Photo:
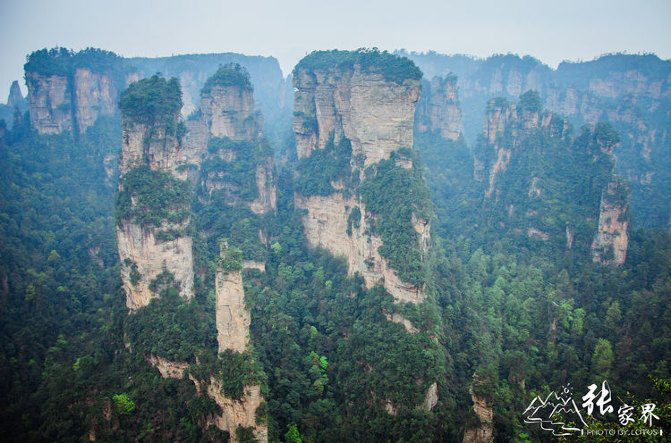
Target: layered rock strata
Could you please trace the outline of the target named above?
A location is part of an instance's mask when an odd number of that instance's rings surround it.
[[[453,75],[448,75],[444,77],[435,76],[430,82],[423,83],[422,95],[417,108],[417,128],[423,132],[429,130],[437,130],[445,140],[455,141],[459,140],[463,132],[463,127],[462,114],[458,96],[457,77]]]
[[[350,167],[354,175],[364,176],[363,169],[390,158],[392,153],[403,147],[412,148],[415,107],[419,96],[419,79],[388,80],[383,74],[356,64],[349,66],[335,65],[320,69],[303,68],[300,64],[294,76],[295,106],[293,127],[296,138],[298,159],[307,159],[318,150],[325,149],[328,143],[339,144],[344,138],[351,142],[352,159]],[[423,288],[402,281],[379,250],[382,245],[382,238],[372,230],[370,224],[378,216],[367,211],[364,203],[356,197],[357,189],[344,189],[343,184],[333,182],[334,192],[329,195],[295,195],[295,205],[306,211],[303,220],[306,237],[311,246],[324,248],[336,255],[346,257],[350,275],[360,273],[369,288],[381,282],[397,302],[419,303],[424,299]],[[416,247],[426,252],[430,230],[429,221],[417,219],[414,225],[419,239]],[[412,162],[399,160],[401,167],[412,168]],[[353,222],[352,217],[359,218]]]

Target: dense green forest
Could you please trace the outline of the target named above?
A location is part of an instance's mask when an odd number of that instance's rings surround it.
[[[553,130],[553,122],[546,131],[527,134],[501,185],[504,193],[492,202],[483,197],[487,185],[473,178],[473,158],[488,146],[482,138],[472,151],[462,139],[456,142],[443,140],[437,132],[418,133],[415,144],[424,163],[437,214],[436,222],[445,254],[438,275],[444,320],[457,344],[447,352],[473,369],[480,384],[481,393],[493,403],[496,440],[505,441],[548,438],[539,432],[530,434],[528,426],[520,422],[520,415],[535,393],[543,395],[567,383],[584,393],[588,385],[607,379],[618,397],[634,405],[651,398],[662,411],[660,427],[669,428],[669,375],[670,341],[668,336],[671,256],[669,231],[661,229],[640,229],[631,234],[629,254],[624,268],[605,267],[591,262],[588,233],[595,231],[594,216],[586,217],[583,211],[598,212],[598,196],[613,163],[599,152],[598,145],[617,141],[617,134],[608,125],[597,125],[595,129],[582,128],[576,137]],[[539,220],[524,216],[510,219],[507,207],[511,204],[543,211],[551,229],[554,217],[583,228],[583,248],[567,250],[562,241],[544,242],[520,234],[521,228]],[[529,200],[529,176],[539,174],[546,182],[542,199]],[[626,187],[622,198],[627,199]]]
[[[188,375],[202,382],[214,374],[228,398],[240,398],[246,386],[259,384],[266,401],[255,417],[268,422],[270,442],[396,442],[461,441],[465,430],[478,425],[469,388],[493,408],[495,441],[552,441],[548,434],[523,422],[522,413],[532,399],[570,383],[582,397],[590,384],[608,380],[615,398],[631,405],[654,402],[664,436],[640,441],[664,441],[671,429],[671,234],[665,229],[640,228],[630,232],[628,257],[622,268],[593,263],[589,250],[603,189],[613,177],[613,160],[599,149],[620,139],[616,129],[608,125],[571,129],[560,116],[551,116],[548,127],[527,133],[501,181],[497,199],[485,199],[486,183],[473,178],[474,157],[491,167],[493,151],[486,140],[446,142],[437,131],[416,132],[414,150],[405,148],[363,171],[346,137],[305,159],[277,163],[277,212],[258,215],[247,204],[257,197],[256,167],[274,151],[268,140],[239,141],[211,137],[201,177],[225,180],[226,187],[208,189],[205,179],[190,183],[142,166],[126,173],[120,183],[116,166],[123,136],[119,118],[101,118],[79,138],[68,134],[38,137],[26,116],[0,137],[0,401],[0,440],[33,442],[110,441],[226,441],[231,437],[204,422],[220,407],[188,379],[163,379],[145,358],[150,354],[189,364]],[[302,221],[303,212],[294,207],[294,194],[331,195],[334,181],[345,184],[343,193],[357,188],[366,207],[378,215],[375,231],[385,240],[380,252],[407,282],[426,285],[427,303],[397,305],[381,284],[367,290],[360,275],[348,276],[347,263],[323,250],[308,248]],[[114,230],[120,218],[152,227],[189,218],[194,247],[195,297],[189,302],[179,296],[173,275],[166,270],[151,283],[160,296],[133,315],[127,315]],[[245,302],[251,313],[251,349],[243,353],[225,352],[216,356],[215,270],[239,271],[243,260],[265,261],[265,271],[244,270]],[[121,97],[120,110],[129,117],[174,129],[182,138],[175,116],[183,103],[177,81],[155,76],[131,85]],[[412,61],[385,52],[318,51],[304,58],[304,67],[359,64],[395,82],[422,77]],[[408,223],[413,214],[432,220],[432,247],[424,258],[415,247],[417,234]],[[567,249],[562,241],[541,242],[524,234],[530,222],[559,238],[568,224],[575,228],[575,248]],[[249,74],[232,65],[204,85],[250,85]],[[74,64],[72,52],[33,54],[36,71],[65,69],[58,65],[42,67],[44,57]],[[521,112],[542,113],[539,94],[525,93],[515,101]],[[437,381],[438,404],[428,410],[419,407],[433,381]],[[538,197],[528,193],[530,176],[542,177],[544,193]],[[387,317],[396,311],[412,322],[415,334]],[[361,212],[349,213],[350,229],[361,223]],[[249,429],[237,428],[238,441],[251,441]],[[591,426],[616,425],[616,414]],[[629,192],[624,180],[617,198],[627,201]],[[511,204],[524,209],[513,217],[506,215]],[[91,52],[92,59],[112,57],[107,53]],[[410,160],[412,168],[399,167],[397,160]],[[220,257],[222,239],[230,248]],[[218,154],[233,151],[234,160]]]

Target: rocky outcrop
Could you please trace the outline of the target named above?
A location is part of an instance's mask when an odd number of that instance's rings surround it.
[[[465,137],[474,143],[481,128],[481,117],[486,108],[487,100],[494,96],[502,96],[510,99],[529,89],[537,90],[546,108],[568,118],[576,128],[586,124],[593,125],[605,121],[612,122],[623,137],[615,161],[617,173],[628,180],[632,186],[631,201],[632,213],[637,216],[631,221],[639,226],[662,227],[667,226],[671,195],[667,191],[671,186],[671,180],[665,171],[669,169],[669,116],[667,111],[671,103],[671,62],[652,55],[608,54],[591,61],[563,62],[555,70],[530,57],[520,57],[513,55],[497,55],[484,59],[473,59],[462,56],[444,56],[433,53],[413,54],[407,55],[417,62],[427,76],[444,75],[453,71],[459,78],[459,93],[464,117]]]
[[[294,197],[296,206],[307,211],[303,219],[305,234],[311,246],[325,248],[335,255],[345,257],[348,262],[348,271],[351,276],[358,273],[362,276],[367,287],[370,288],[381,282],[386,290],[399,302],[420,303],[424,298],[421,288],[402,282],[385,258],[380,255],[379,250],[383,240],[377,235],[371,234],[365,206],[353,198],[346,199],[341,193],[335,193],[329,196],[314,196],[304,197],[298,194]],[[349,224],[349,216],[357,207],[361,214],[361,222],[359,227]],[[428,224],[421,222],[422,228]]]
[[[152,170],[177,174],[177,167],[182,164],[180,153],[181,141],[177,137],[176,131],[165,125],[155,125],[136,121],[132,119],[124,118],[122,122],[122,150],[119,165],[120,174],[123,175],[132,169],[145,166]]]
[[[259,407],[264,401],[259,386],[246,386],[242,398],[238,399],[229,399],[223,395],[221,385],[219,381],[213,378],[207,386],[206,391],[208,396],[213,399],[222,410],[222,414],[213,416],[210,420],[208,424],[213,424],[219,429],[224,430],[229,432],[231,443],[237,443],[236,430],[240,427],[253,429],[255,439],[260,443],[264,443],[268,441],[268,429],[265,423],[260,424],[256,422],[256,412]]]
[[[429,387],[426,393],[424,402],[423,409],[428,412],[432,410],[437,404],[438,400],[438,389],[437,382],[433,382]]]
[[[180,379],[184,377],[185,371],[189,368],[189,364],[185,362],[173,362],[158,356],[150,355],[145,357],[146,361],[160,371],[161,377],[165,378]]]
[[[244,291],[242,281],[242,271],[226,272],[219,268],[216,275],[216,298],[215,313],[217,333],[218,351],[220,353],[228,349],[241,353],[247,350],[249,342],[250,315],[244,303]]]
[[[74,73],[74,94],[75,106],[74,113],[79,133],[84,133],[89,127],[93,126],[99,116],[109,116],[117,114],[117,103],[119,92],[116,87],[113,79],[107,74],[94,72],[89,69],[83,68],[77,68]]]
[[[242,269],[228,270],[220,265],[217,270],[216,279],[216,306],[215,310],[218,346],[218,352],[222,353],[229,350],[235,352],[241,353],[249,351],[249,338],[250,314],[245,304],[243,282]],[[207,388],[208,395],[217,402],[222,411],[222,415],[213,418],[213,422],[219,429],[227,430],[235,442],[235,432],[238,426],[254,428],[254,433],[258,441],[263,442],[267,441],[267,425],[256,423],[256,410],[264,400],[258,385],[245,386],[242,398],[238,399],[230,399],[225,397],[219,381],[213,377]],[[230,264],[233,258],[227,256],[230,252],[225,241],[221,245],[221,259]],[[247,266],[258,269],[259,263],[246,262]],[[245,266],[240,262],[240,267]]]
[[[132,312],[148,304],[157,295],[160,288],[153,284],[156,278],[165,273],[170,274],[182,297],[189,299],[193,296],[193,263],[192,240],[187,233],[191,216],[181,217],[179,221],[165,219],[141,222],[121,214],[117,227],[117,241],[122,270],[121,274],[126,296],[126,305]],[[119,190],[129,195],[131,210],[138,204],[136,192],[151,193],[154,197],[167,191],[152,181],[140,180],[140,185],[149,189],[127,189],[125,178],[131,171],[155,171],[180,181],[184,174],[179,168],[190,160],[182,154],[182,137],[178,132],[180,102],[173,109],[165,111],[165,115],[152,116],[151,122],[141,120],[129,111],[122,116],[122,150],[119,165],[120,175]],[[175,85],[157,76],[134,84],[129,87],[151,91],[146,96],[176,94]],[[188,212],[190,207],[172,208]],[[134,106],[146,106],[142,102]],[[185,206],[191,202],[180,202]]]
[[[92,71],[85,68],[77,68],[71,76],[61,75],[43,75],[36,72],[26,72],[26,76],[29,93],[29,106],[31,125],[39,134],[58,134],[76,129],[79,133],[83,133],[94,124],[98,117],[105,115],[109,116],[117,114],[117,104],[119,92],[115,86],[114,81],[109,75]]]
[[[385,313],[386,320],[388,320],[402,325],[409,334],[415,334],[420,331],[413,325],[411,321],[407,319],[400,313],[395,312],[391,314]]]
[[[29,94],[34,96],[30,101],[31,126],[40,134],[55,134],[74,130],[82,134],[95,123],[96,118],[102,115],[118,115],[117,104],[120,91],[132,83],[160,72],[167,77],[177,77],[180,83],[183,95],[182,116],[187,117],[200,107],[200,92],[207,79],[221,66],[234,61],[248,68],[261,99],[260,107],[272,118],[280,119],[279,114],[286,108],[285,97],[287,89],[277,60],[271,57],[246,56],[234,53],[187,55],[157,58],[122,58],[106,51],[91,49],[75,52],[60,48],[49,50],[39,50],[29,55],[29,60],[25,67]],[[238,122],[243,126],[247,124],[243,118]]]
[[[354,175],[364,176],[362,169],[390,158],[392,153],[402,147],[412,148],[415,105],[419,96],[419,79],[388,80],[383,74],[354,63],[353,65],[337,65],[315,69],[299,65],[294,74],[295,106],[293,127],[296,138],[297,156],[301,159],[310,157],[316,150],[325,149],[329,143],[339,144],[345,138],[351,142],[352,156],[350,167]],[[336,255],[347,258],[349,275],[360,274],[369,288],[379,283],[399,302],[419,303],[424,299],[423,288],[403,282],[379,251],[383,239],[371,227],[378,216],[367,211],[364,203],[356,197],[356,189],[344,189],[345,184],[333,182],[334,193],[327,195],[295,195],[296,207],[306,210],[303,219],[306,237],[311,246],[324,248]],[[418,235],[418,247],[425,252],[429,245],[430,227],[428,221],[414,217],[412,223]],[[412,161],[399,158],[400,167],[413,168]]]
[[[487,110],[485,122],[483,126],[482,136],[489,149],[495,152],[488,168],[488,185],[485,191],[485,198],[492,197],[496,189],[497,176],[506,171],[511,160],[512,152],[518,149],[526,132],[538,129],[548,128],[552,117],[550,113],[541,113],[539,109],[524,109],[503,99],[498,98],[490,100]],[[481,173],[477,169],[483,167],[484,161],[479,158],[480,166],[476,164],[476,175]],[[568,122],[566,125],[568,131]]]
[[[260,136],[260,113],[254,110],[253,90],[250,83],[239,85],[229,85],[223,86],[215,85],[202,93],[201,100],[201,111],[204,120],[207,124],[211,135],[215,137],[225,137],[235,140],[253,140]]]
[[[28,96],[31,127],[36,130],[39,135],[57,134],[72,130],[72,101],[70,84],[67,77],[59,75],[42,75],[36,72],[26,72],[26,80],[29,92]]]
[[[145,357],[146,361],[158,370],[162,378],[171,379],[181,379],[187,376],[194,384],[198,395],[206,395],[216,402],[223,413],[210,415],[202,425],[205,429],[212,425],[229,433],[229,441],[235,443],[239,441],[236,434],[237,427],[252,428],[256,439],[260,443],[268,442],[268,431],[266,423],[260,424],[256,422],[257,410],[264,400],[259,386],[246,386],[241,399],[229,399],[223,393],[223,388],[220,381],[215,376],[206,381],[199,380],[187,372],[190,366],[187,362],[173,362],[158,356],[149,355]]]
[[[0,103],[0,120],[4,120],[4,124],[0,124],[0,142],[4,137],[7,129],[11,129],[15,124],[22,125],[23,118],[26,107],[26,100],[23,96],[18,81],[13,81],[11,85],[6,104]]]
[[[494,441],[493,436],[493,412],[492,405],[484,397],[480,396],[473,390],[473,385],[469,389],[473,405],[473,410],[479,422],[479,425],[469,427],[464,431],[463,443],[491,443]]]
[[[11,110],[17,109],[22,113],[25,109],[26,105],[26,101],[22,94],[18,81],[14,80],[10,86],[10,90],[7,101],[7,106],[9,106]]]
[[[331,69],[299,69],[294,78],[295,97],[293,129],[296,137],[296,150],[299,158],[308,157],[313,150],[324,148],[332,133],[337,144],[343,136],[351,140],[353,156],[363,155],[365,166],[376,163],[383,159],[389,158],[391,152],[401,147],[412,147],[415,104],[419,97],[419,80],[407,79],[400,83],[386,80],[382,74],[363,70],[358,64],[353,67],[335,67]]]
[[[509,234],[522,241],[520,236],[524,235],[538,245],[538,241],[546,243],[550,249],[563,243],[565,250],[574,248],[589,255],[589,248],[595,261],[621,264],[626,256],[628,195],[621,180],[614,174],[614,159],[619,153],[619,138],[613,127],[605,123],[584,127],[574,136],[568,120],[541,108],[539,96],[531,91],[520,96],[519,102],[511,103],[504,99],[494,99],[489,102],[481,140],[475,151],[475,171],[481,178],[483,202],[490,212],[490,222],[497,217],[495,229],[499,231],[510,228]],[[600,226],[592,232],[586,231],[598,217]]]
[[[417,108],[417,126],[420,131],[437,130],[445,140],[457,141],[462,136],[463,130],[462,114],[458,96],[457,77],[453,75],[448,75],[444,77],[435,77],[429,82],[423,83],[422,93],[422,97]]]
[[[206,134],[204,144],[208,145],[208,140],[217,139],[218,149],[209,153],[207,160],[220,166],[202,171],[203,186],[209,195],[214,191],[224,190],[226,205],[244,203],[258,216],[275,210],[277,196],[273,157],[262,132],[262,116],[254,107],[253,89],[246,70],[238,65],[227,65],[220,68],[206,83],[202,91],[200,118],[191,124],[199,128],[197,132]],[[256,197],[252,199],[242,193],[240,187],[241,175],[253,176],[256,184]],[[231,172],[221,167],[221,162],[231,163],[240,160],[248,167],[244,171],[234,168],[239,177],[230,177]]]
[[[627,197],[628,199],[628,188],[622,181],[616,180],[609,183],[607,188],[602,194],[599,213],[598,230],[592,244],[592,261],[607,265],[623,265],[626,259],[628,244],[628,231],[629,219]]]
[[[171,230],[183,231],[188,225],[188,221],[178,225],[164,225],[159,228],[139,225],[128,220],[122,220],[117,229],[117,239],[119,255],[122,266],[121,271],[123,285],[126,295],[126,305],[132,312],[148,304],[152,298],[158,297],[158,293],[151,289],[152,282],[165,271],[172,273],[180,293],[184,298],[189,299],[193,296],[193,270],[192,241],[191,237],[183,235],[171,240],[157,240],[157,233],[165,233]]]
[[[272,156],[265,159],[258,163],[256,167],[256,174],[257,196],[250,204],[250,209],[255,213],[259,215],[271,212],[276,209],[277,191],[277,186],[274,175],[274,165]]]

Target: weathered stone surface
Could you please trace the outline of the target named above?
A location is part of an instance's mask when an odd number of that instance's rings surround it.
[[[295,96],[295,107],[293,127],[297,143],[297,154],[299,158],[307,157],[313,149],[323,149],[333,132],[336,143],[344,136],[352,142],[353,155],[363,154],[366,166],[376,163],[383,159],[389,158],[390,153],[401,147],[412,147],[415,104],[419,97],[419,80],[406,80],[401,84],[385,80],[381,74],[364,72],[356,65],[353,69],[341,68],[323,71],[300,70],[294,79],[294,85],[297,90]]]
[[[419,130],[423,131],[430,130],[438,130],[443,138],[447,140],[456,141],[462,136],[463,130],[462,114],[458,97],[457,76],[449,75],[444,77],[434,77],[430,83],[425,83],[426,90],[422,89],[422,98],[419,103],[417,111],[417,115]]]
[[[216,402],[222,411],[222,415],[211,415],[203,424],[205,428],[213,425],[221,430],[229,432],[231,442],[238,442],[236,431],[239,426],[253,428],[255,438],[260,443],[268,442],[268,433],[267,424],[256,424],[256,410],[264,401],[260,391],[260,386],[245,386],[243,396],[239,399],[230,399],[224,395],[220,381],[214,377],[210,377],[209,382],[203,382],[189,375],[189,379],[194,383],[198,395],[206,395]],[[148,355],[146,361],[157,369],[163,378],[183,379],[190,364],[184,362],[173,362],[158,356]]]
[[[256,410],[264,401],[260,391],[260,386],[249,386],[245,387],[243,397],[238,400],[226,398],[223,394],[221,385],[218,380],[212,378],[206,389],[207,395],[211,398],[218,404],[222,411],[222,416],[216,415],[210,419],[210,424],[214,424],[219,429],[228,431],[230,435],[230,441],[233,443],[238,443],[236,432],[238,426],[253,428],[255,437],[258,442],[263,443],[268,442],[268,433],[267,424],[256,424]]]
[[[425,400],[423,405],[423,409],[428,412],[432,410],[436,405],[438,401],[438,395],[437,382],[433,382],[429,387],[427,391],[425,396]]]
[[[273,161],[272,157],[268,157],[266,160],[258,164],[256,170],[256,182],[258,195],[257,198],[250,203],[250,209],[255,213],[259,215],[274,211],[276,209],[277,189],[273,172]]]
[[[408,333],[414,334],[420,331],[413,326],[412,322],[399,313],[395,312],[391,314],[385,313],[386,319],[393,322],[400,324],[405,328]]]
[[[152,281],[165,270],[171,272],[179,286],[180,295],[189,300],[193,295],[193,272],[192,239],[187,236],[181,236],[173,240],[160,242],[156,240],[156,234],[162,230],[169,229],[184,229],[188,222],[180,226],[166,226],[158,228],[140,226],[127,220],[123,220],[121,226],[117,226],[117,238],[120,261],[122,265],[121,275],[126,296],[126,305],[132,311],[147,305],[157,294],[151,291],[149,287]],[[131,279],[131,272],[133,263],[141,279],[134,285]],[[130,264],[125,264],[128,259]]]
[[[473,404],[473,410],[480,423],[479,426],[470,427],[465,430],[463,440],[464,443],[490,443],[494,441],[493,436],[493,412],[492,405],[484,398],[475,393],[472,384],[469,390]],[[474,383],[476,382],[474,378]]]
[[[618,193],[626,192],[623,188],[623,184],[617,181],[608,184],[607,188],[602,195],[599,214],[598,230],[592,244],[592,255],[593,261],[603,264],[621,265],[625,263],[628,247],[628,228],[629,222],[628,205],[620,199],[614,198]]]
[[[171,173],[176,177],[182,179],[186,178],[186,171],[189,165],[197,168],[200,163],[202,153],[206,152],[207,144],[201,144],[195,141],[197,137],[202,137],[201,127],[197,123],[187,122],[187,137],[183,140],[177,138],[175,131],[166,131],[166,127],[153,127],[145,124],[124,120],[122,126],[122,153],[120,158],[119,169],[122,175],[134,168],[141,166],[147,166],[153,170]]]
[[[137,224],[129,220],[122,220],[117,229],[117,239],[120,259],[122,264],[122,278],[126,295],[126,304],[131,311],[147,305],[157,294],[150,289],[151,282],[165,270],[173,274],[181,296],[189,300],[193,295],[193,264],[192,239],[184,233],[190,222],[188,218],[179,224],[165,222],[158,227]],[[128,171],[144,165],[152,170],[168,173],[181,180],[188,177],[188,168],[182,168],[192,162],[199,164],[201,151],[207,147],[184,144],[182,139],[178,139],[176,131],[170,130],[166,124],[157,124],[152,126],[124,117],[122,123],[122,149],[119,165],[121,180]],[[173,240],[157,241],[157,234],[171,230],[183,233]],[[133,284],[131,272],[139,274],[139,280]],[[176,127],[178,117],[176,114],[174,123]]]
[[[145,357],[146,360],[160,372],[162,378],[182,379],[184,376],[184,372],[189,368],[189,364],[185,362],[173,362],[158,356],[150,355]]]
[[[365,206],[351,198],[346,200],[341,193],[335,193],[329,196],[316,196],[304,197],[297,194],[295,198],[296,207],[308,210],[303,218],[305,234],[311,247],[321,247],[327,249],[335,255],[345,257],[348,262],[349,275],[360,273],[364,279],[366,286],[370,288],[382,281],[385,289],[398,301],[417,303],[425,299],[422,289],[403,282],[399,279],[395,272],[388,264],[387,260],[379,254],[378,249],[383,243],[379,236],[370,234]],[[359,207],[362,215],[360,227],[351,226],[351,236],[348,232],[348,217],[354,207]],[[427,224],[418,222],[418,229],[422,229],[422,235],[427,236],[429,231]],[[428,240],[422,241],[428,245]]]
[[[22,94],[18,81],[14,80],[11,85],[10,90],[7,101],[7,105],[13,110],[18,108],[22,113],[24,110],[26,105],[26,101]]]
[[[406,80],[401,84],[385,80],[381,74],[363,71],[356,65],[351,67],[316,70],[300,69],[294,78],[295,94],[294,131],[297,143],[297,154],[299,158],[309,157],[315,149],[323,149],[332,136],[337,144],[344,136],[351,141],[353,158],[359,158],[365,167],[389,158],[392,152],[402,147],[412,147],[415,106],[419,96],[419,80]],[[378,251],[383,242],[380,237],[370,233],[369,216],[363,203],[351,197],[346,199],[340,191],[328,196],[309,196],[295,195],[295,206],[308,210],[303,220],[306,236],[311,246],[325,248],[334,254],[347,258],[350,276],[360,272],[368,288],[380,283],[398,301],[418,303],[424,299],[422,289],[403,282]],[[427,250],[430,237],[430,226],[428,222],[413,218],[412,223],[420,238],[418,247]],[[348,218],[353,208],[358,208],[362,215],[359,227],[349,225]],[[343,184],[333,183],[335,189],[340,189]],[[401,167],[413,167],[409,161]]]
[[[44,76],[35,72],[27,72],[26,77],[29,93],[28,97],[29,103],[31,127],[41,134],[57,134],[67,131],[72,131],[72,108],[70,87],[67,77],[55,75],[51,76]]]
[[[207,124],[211,135],[217,137],[227,137],[234,140],[255,140],[260,134],[260,114],[254,111],[253,89],[239,86],[213,86],[210,91],[203,93],[201,99],[201,111],[204,120]]]
[[[249,342],[249,337],[250,315],[244,303],[244,291],[242,281],[242,274],[240,271],[230,272],[226,272],[219,270],[216,275],[216,310],[215,308],[218,347],[218,352],[220,353],[226,350],[231,350],[242,353],[247,349]]]
[[[117,114],[117,102],[119,93],[112,80],[108,75],[100,73],[95,73],[88,69],[82,68],[75,69],[74,78],[75,116],[79,132],[84,133],[89,127],[93,126],[99,116],[110,116]]]
[[[251,270],[253,269],[258,270],[262,272],[265,272],[265,262],[256,261],[250,260],[244,260],[243,263],[243,270]]]

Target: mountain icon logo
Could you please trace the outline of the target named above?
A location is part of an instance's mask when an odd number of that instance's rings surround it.
[[[551,391],[544,399],[540,396],[535,396],[523,414],[524,422],[528,424],[538,424],[545,431],[549,431],[555,436],[567,436],[571,435],[582,434],[583,428],[578,426],[587,426],[575,402],[572,397],[572,391],[569,384],[561,388],[559,396],[555,391]]]

